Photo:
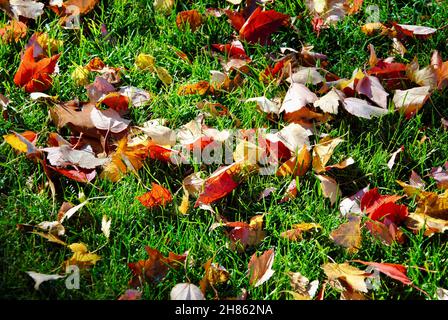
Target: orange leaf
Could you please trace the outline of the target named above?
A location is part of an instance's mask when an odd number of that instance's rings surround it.
[[[2,28],[0,28],[0,38],[1,38],[7,43],[13,42],[18,42],[18,41],[26,36],[27,29],[27,25],[17,20],[11,20],[9,23]]]
[[[97,106],[102,103],[114,110],[117,111],[124,111],[128,110],[129,104],[129,99],[128,97],[117,92],[112,92],[108,94],[103,98],[98,101]]]
[[[164,206],[168,203],[170,203],[173,199],[171,194],[170,191],[162,186],[155,183],[152,183],[152,187],[151,191],[148,192],[137,198],[145,207],[150,208],[158,206]]]
[[[284,163],[277,171],[276,176],[285,176],[293,174],[295,176],[301,176],[305,175],[309,168],[311,164],[311,155],[306,145],[304,145],[301,150],[297,155],[298,156],[293,157]]]
[[[179,29],[184,30],[186,25],[188,24],[190,26],[190,30],[193,32],[199,28],[202,24],[203,23],[201,14],[196,10],[187,10],[189,11],[185,11],[179,12],[176,18],[176,23]]]
[[[52,78],[49,76],[54,72],[56,64],[59,58],[59,54],[51,57],[42,59],[36,62],[33,56],[34,52],[33,46],[31,46],[26,49],[18,69],[14,77],[14,82],[17,86],[25,88],[25,91],[29,93],[34,92],[42,92],[48,90],[52,85]]]
[[[210,178],[206,180],[204,190],[199,196],[195,205],[195,208],[201,204],[211,204],[219,199],[224,197],[235,189],[239,185],[234,180],[231,174],[225,171],[223,173],[217,176]]]

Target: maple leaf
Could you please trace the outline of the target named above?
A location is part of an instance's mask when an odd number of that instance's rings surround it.
[[[128,171],[135,172],[140,169],[143,165],[143,160],[147,159],[148,153],[148,147],[146,143],[141,144],[131,145],[128,144],[128,138],[124,136],[118,143],[117,149],[111,156],[111,161],[103,168],[103,172],[101,174],[101,178],[110,180],[116,182],[122,178]]]
[[[154,183],[152,183],[152,190],[136,198],[145,206],[145,207],[150,208],[158,206],[164,206],[168,203],[170,203],[173,199],[171,194],[169,190],[158,184]]]
[[[329,279],[331,285],[337,287],[342,287],[342,289],[349,291],[355,291],[367,293],[368,291],[365,279],[371,275],[370,273],[367,273],[357,268],[352,266],[346,262],[342,264],[332,263],[323,264],[322,268]]]
[[[229,237],[231,241],[231,248],[236,250],[242,252],[249,247],[253,247],[257,245],[265,238],[266,234],[263,228],[264,215],[256,215],[250,219],[250,223],[248,224],[244,222],[226,222],[224,225],[233,229],[229,233]]]
[[[205,272],[204,276],[200,282],[200,286],[201,290],[204,295],[206,291],[209,286],[215,291],[216,296],[218,296],[217,292],[215,288],[216,285],[226,283],[229,278],[229,272],[223,267],[215,263],[212,263],[212,259],[209,259],[204,265]]]
[[[92,253],[89,252],[86,246],[82,243],[74,243],[68,246],[71,250],[73,252],[73,256],[65,262],[66,267],[67,266],[72,265],[76,265],[80,268],[85,268],[95,264],[102,258],[96,254]]]
[[[264,251],[262,255],[258,257],[256,253],[252,255],[248,265],[249,282],[252,286],[257,287],[261,285],[265,282],[271,278],[274,273],[272,269],[275,254],[273,248],[268,250]]]
[[[29,93],[34,92],[40,92],[48,90],[52,85],[52,79],[50,75],[54,72],[56,65],[60,55],[56,55],[49,58],[44,58],[38,61],[35,61],[34,56],[34,47],[32,46],[26,49],[18,69],[14,77],[14,82],[17,86],[26,88],[25,91]]]
[[[145,249],[149,257],[147,260],[143,260],[133,263],[128,263],[128,267],[132,270],[132,277],[128,284],[133,287],[141,287],[146,282],[154,284],[164,279],[170,268],[176,268],[182,265],[187,257],[187,254],[179,255],[170,252],[167,258],[165,257],[156,249],[146,246]]]
[[[196,10],[187,10],[189,11],[185,11],[179,12],[176,18],[176,23],[178,28],[182,30],[185,30],[185,25],[189,25],[190,30],[193,32],[195,31],[202,25],[203,21],[202,15]]]
[[[6,43],[14,42],[18,42],[18,41],[26,36],[27,29],[27,25],[22,22],[15,20],[11,20],[8,24],[1,28],[0,29],[0,38]]]
[[[367,212],[365,213],[370,214],[374,212],[382,205],[388,203],[394,203],[402,198],[403,198],[403,196],[393,195],[380,195],[377,188],[374,188],[365,193],[361,199],[361,203],[360,204],[361,210]]]
[[[349,253],[353,254],[357,252],[361,246],[361,230],[360,225],[361,221],[361,217],[357,216],[349,216],[349,222],[342,224],[336,229],[331,232],[330,237],[335,243],[342,246],[346,248]]]
[[[210,177],[206,179],[204,186],[204,190],[199,196],[195,205],[196,208],[201,204],[208,205],[224,197],[235,189],[239,184],[239,183],[234,180],[234,176],[241,170],[238,162],[233,164],[219,169],[213,173]]]
[[[295,156],[291,158],[280,166],[276,173],[277,176],[285,176],[290,175],[297,176],[301,176],[305,175],[309,168],[311,164],[311,154],[305,144],[299,153]]]
[[[273,10],[262,11],[261,7],[258,7],[250,16],[241,27],[239,30],[239,34],[242,39],[247,41],[251,43],[259,43],[264,44],[268,42],[270,35],[278,30],[282,25],[287,25],[289,18],[289,16],[278,12]]]

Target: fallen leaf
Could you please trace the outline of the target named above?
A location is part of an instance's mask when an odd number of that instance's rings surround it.
[[[395,164],[395,162],[396,158],[399,153],[404,151],[404,146],[402,146],[394,152],[392,153],[391,157],[388,162],[387,165],[390,171]]]
[[[108,216],[104,215],[103,216],[101,224],[101,230],[107,239],[109,239],[110,235],[110,230],[112,219],[107,217]]]
[[[317,97],[313,92],[311,92],[308,88],[302,84],[298,83],[292,83],[286,94],[279,112],[280,113],[285,112],[285,121],[290,121],[295,118],[302,108],[309,104],[312,104],[319,99]]]
[[[328,176],[320,175],[316,175],[316,176],[321,183],[320,183],[323,195],[325,198],[329,198],[330,200],[331,205],[333,205],[336,201],[337,197],[341,195],[341,192],[338,183],[332,178]]]
[[[268,41],[271,34],[275,32],[283,25],[288,24],[289,16],[278,12],[273,10],[262,11],[262,7],[257,7],[249,17],[244,23],[239,30],[239,34],[241,39],[249,42],[250,43],[255,43],[266,44]]]
[[[380,272],[406,285],[411,285],[412,281],[407,277],[407,269],[406,267],[402,265],[389,263],[385,263],[367,262],[359,260],[352,260],[355,262],[374,267],[376,269]]]
[[[344,93],[334,88],[332,88],[328,93],[321,97],[313,103],[315,107],[319,107],[322,111],[333,114],[338,114],[338,109],[340,104],[344,101],[345,97]]]
[[[90,118],[93,124],[97,129],[102,130],[110,131],[114,133],[119,133],[127,129],[131,121],[123,118],[120,115],[114,108],[110,108],[105,110],[98,110],[97,108],[93,108],[90,114]]]
[[[0,38],[6,43],[16,42],[17,43],[21,39],[25,37],[27,32],[27,25],[17,20],[12,20],[8,22],[4,27],[0,28]]]
[[[92,253],[89,252],[87,247],[82,243],[74,243],[70,245],[67,246],[72,250],[73,254],[71,258],[65,261],[65,265],[67,266],[72,265],[76,265],[80,268],[85,268],[96,264],[100,259],[101,261],[101,257],[96,254]]]
[[[203,21],[202,15],[196,10],[187,10],[189,11],[185,11],[179,12],[176,18],[176,22],[177,26],[179,29],[184,31],[187,28],[184,26],[188,25],[190,30],[193,32],[195,31],[202,25]]]
[[[14,77],[14,82],[17,86],[25,88],[25,91],[29,93],[34,92],[42,92],[48,90],[52,85],[52,79],[50,75],[54,72],[59,56],[59,55],[52,56],[51,58],[44,58],[38,61],[34,59],[33,47],[31,45],[25,52],[18,69]]]
[[[357,216],[349,216],[349,222],[342,224],[336,229],[331,232],[330,237],[335,243],[346,248],[349,253],[353,254],[357,252],[361,247],[361,217]]]
[[[426,39],[433,35],[433,34],[437,32],[437,29],[429,27],[422,26],[412,25],[401,24],[393,23],[394,27],[397,31],[397,32],[403,36],[414,37],[421,39]]]
[[[70,146],[64,145],[59,147],[52,147],[41,149],[47,153],[47,159],[51,165],[58,167],[66,167],[67,165],[78,166],[85,169],[92,169],[106,164],[111,160],[107,158],[98,158],[92,153],[88,151],[72,149]]]
[[[369,215],[376,211],[380,207],[384,204],[390,203],[394,203],[403,198],[403,196],[393,195],[380,195],[377,188],[375,188],[368,191],[362,196],[360,206],[361,204],[361,210],[365,212]]]
[[[417,58],[413,58],[415,59],[407,66],[406,73],[409,79],[420,86],[429,86],[431,90],[437,88],[438,81],[437,76],[436,70],[434,66],[430,65],[420,70],[420,68]]]
[[[173,199],[171,194],[169,190],[158,184],[154,183],[152,183],[152,190],[136,198],[145,206],[145,207],[150,208],[158,206],[164,206],[168,203],[170,203]]]
[[[294,224],[291,229],[281,233],[280,237],[287,239],[291,241],[297,241],[302,239],[302,234],[308,232],[316,231],[323,228],[318,224],[314,223],[301,223],[299,224]]]
[[[129,268],[131,269],[133,274],[131,279],[129,282],[130,286],[135,287],[141,287],[146,282],[154,284],[161,281],[167,274],[170,268],[177,268],[183,264],[188,254],[178,255],[170,252],[168,257],[164,257],[158,250],[146,246],[145,249],[149,257],[147,260],[141,260],[135,263],[128,263]]]
[[[393,99],[394,104],[396,109],[403,113],[408,118],[409,118],[416,114],[423,106],[429,97],[430,95],[430,86],[425,86],[423,87],[418,87],[406,90],[396,90]]]
[[[44,282],[52,280],[55,280],[60,279],[65,277],[60,275],[54,274],[45,274],[37,273],[33,271],[28,271],[26,272],[35,282],[34,289],[37,290],[39,290],[40,285]]]
[[[344,289],[348,291],[355,291],[367,293],[368,291],[365,279],[370,276],[370,274],[358,269],[358,268],[351,266],[346,262],[341,264],[333,263],[325,263],[322,267],[331,285],[335,280]]]
[[[233,165],[229,165],[229,166],[216,170],[210,177],[206,179],[204,186],[204,190],[199,196],[195,205],[196,208],[200,204],[204,204],[208,205],[224,197],[231,192],[237,187],[239,183],[234,180],[235,173],[232,172]]]
[[[173,0],[154,0],[153,5],[154,9],[159,12],[164,13],[162,14],[168,15],[171,11],[175,3],[175,1]]]
[[[16,150],[20,152],[26,153],[27,157],[39,157],[41,151],[37,148],[36,148],[35,144],[37,140],[37,134],[31,131],[26,131],[21,134],[15,132],[4,136],[3,137],[6,143],[7,143]]]
[[[317,280],[310,282],[309,279],[304,276],[298,272],[292,273],[294,272],[289,272],[288,275],[290,277],[290,281],[292,292],[293,298],[296,300],[312,300],[316,293],[319,285],[319,281]]]
[[[436,292],[438,300],[448,300],[448,291],[447,289],[439,288],[441,287],[437,288]]]
[[[312,162],[313,168],[317,174],[326,171],[326,166],[328,162],[333,154],[337,146],[345,140],[338,138],[331,138],[327,137],[320,140],[319,143],[314,146],[313,151],[313,158]]]
[[[261,256],[257,257],[257,254],[255,253],[252,255],[248,265],[248,269],[249,281],[250,285],[257,287],[261,285],[265,282],[271,278],[275,271],[271,269],[274,261],[274,256],[275,254],[273,248],[265,251]]]
[[[448,162],[444,163],[444,168],[440,167],[432,168],[430,174],[435,181],[437,181],[437,187],[440,189],[448,189]]]
[[[227,282],[229,278],[229,272],[223,267],[215,263],[212,263],[212,259],[209,259],[204,265],[205,272],[204,276],[200,282],[200,286],[201,290],[204,295],[209,285],[214,289],[216,294],[216,290],[214,287],[219,284],[222,284]]]
[[[44,13],[43,9],[45,4],[32,0],[9,0],[10,9],[14,15],[14,16],[18,21],[20,16],[26,18],[35,20]]]
[[[291,158],[279,167],[276,173],[277,176],[286,176],[290,175],[297,176],[302,176],[306,174],[310,167],[311,163],[311,155],[306,145],[304,145],[302,149],[297,154],[297,155]]]
[[[124,294],[123,294],[117,299],[120,300],[141,300],[142,292],[134,289],[127,289]]]
[[[371,105],[366,101],[361,99],[355,98],[346,98],[343,102],[344,107],[349,113],[361,118],[370,119],[373,117],[379,117],[384,115],[388,113],[388,109],[380,108]]]
[[[143,161],[148,157],[149,152],[148,148],[148,144],[144,144],[128,145],[128,138],[124,136],[118,143],[117,149],[111,156],[111,160],[103,169],[101,174],[101,178],[111,180],[112,182],[116,182],[122,178],[128,171],[135,172],[140,169],[143,165]]]
[[[358,82],[356,89],[357,92],[367,97],[376,104],[383,109],[387,109],[387,98],[389,95],[383,87],[379,79],[373,76],[366,76],[361,79]]]
[[[189,283],[181,283],[174,286],[170,293],[170,299],[173,300],[205,300],[205,298],[201,291],[196,285]]]

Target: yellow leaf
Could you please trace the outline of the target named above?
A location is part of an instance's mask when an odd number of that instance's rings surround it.
[[[83,268],[96,264],[97,261],[101,260],[100,256],[96,254],[88,252],[88,249],[84,244],[80,243],[75,243],[68,246],[72,251],[73,252],[73,256],[65,262],[66,266],[69,265],[76,265],[81,268]]]
[[[169,14],[171,11],[174,5],[174,0],[154,0],[154,1],[153,5],[155,10],[164,14]]]
[[[126,136],[118,142],[118,146],[115,152],[111,157],[111,161],[105,166],[103,171],[101,174],[101,178],[109,180],[113,182],[117,182],[119,180],[129,171],[135,172],[140,169],[143,165],[143,160],[147,157],[148,153],[148,142],[146,141],[140,143],[132,146],[128,145],[128,140]]]
[[[324,172],[326,164],[327,164],[334,152],[334,151],[339,144],[345,140],[338,138],[333,139],[326,137],[321,140],[313,149],[313,159],[312,163],[314,170],[318,173]]]
[[[304,145],[301,150],[297,155],[298,156],[293,157],[284,163],[279,168],[276,173],[277,176],[287,176],[292,175],[297,176],[301,176],[305,175],[309,168],[311,163],[311,155],[306,145]]]
[[[365,280],[370,274],[363,271],[346,263],[339,264],[335,263],[328,263],[321,266],[327,276],[331,284],[334,286],[334,282],[337,281],[338,285],[342,285],[348,292],[353,290],[366,293],[368,292],[367,286]]]
[[[140,69],[143,70],[148,70],[152,72],[156,71],[155,70],[155,59],[152,55],[141,53],[137,56],[137,57],[135,61],[136,66]]]
[[[76,86],[84,86],[88,84],[89,82],[89,69],[83,66],[77,66],[73,72],[72,71],[71,77]]]
[[[46,239],[50,242],[56,243],[61,245],[66,246],[67,244],[63,241],[61,240],[56,236],[50,233],[46,233],[35,231],[31,232],[34,234],[36,234]]]
[[[181,205],[179,207],[179,212],[180,212],[185,215],[186,214],[188,213],[189,207],[189,194],[187,190],[184,190],[184,196],[183,194]]]
[[[171,76],[167,70],[165,68],[161,67],[156,67],[156,72],[160,80],[166,85],[170,85],[172,82],[173,81]]]

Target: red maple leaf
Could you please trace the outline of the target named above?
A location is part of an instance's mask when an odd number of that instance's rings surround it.
[[[52,79],[50,75],[54,72],[56,64],[59,58],[60,54],[48,58],[44,58],[36,62],[34,58],[34,47],[31,46],[26,49],[18,69],[14,77],[14,82],[17,86],[25,88],[25,91],[29,93],[34,92],[42,92],[48,90],[52,85]]]

